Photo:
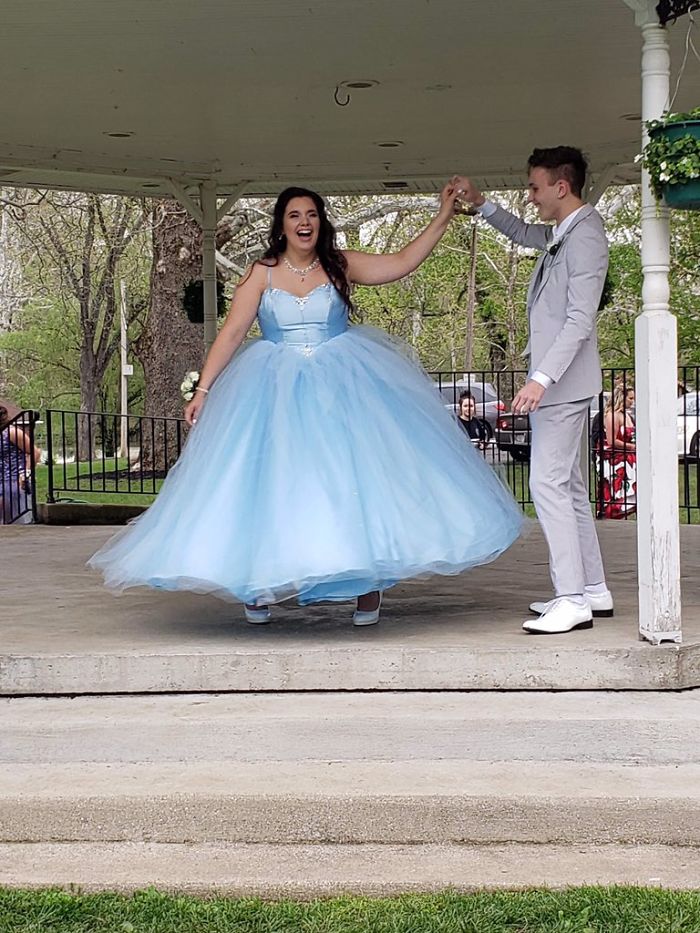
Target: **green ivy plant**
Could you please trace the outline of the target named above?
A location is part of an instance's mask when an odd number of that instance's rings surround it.
[[[678,184],[700,179],[700,139],[689,133],[671,141],[665,134],[652,134],[655,129],[700,120],[700,107],[685,113],[667,113],[659,120],[647,121],[646,126],[651,138],[637,159],[649,171],[651,186],[658,201],[662,199],[664,186]]]

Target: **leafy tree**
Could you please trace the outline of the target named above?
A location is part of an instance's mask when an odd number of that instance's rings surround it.
[[[32,295],[20,315],[22,331],[9,334],[4,340],[5,350],[12,350],[25,362],[33,358],[35,363],[48,351],[48,372],[70,368],[79,376],[72,388],[78,390],[80,410],[84,412],[96,411],[103,380],[119,342],[117,287],[118,269],[127,274],[138,268],[138,249],[132,249],[127,261],[128,252],[148,224],[148,214],[141,200],[51,191],[31,210],[20,210],[14,217],[23,247],[23,275]],[[80,450],[89,458],[87,419],[80,419]],[[60,395],[53,378],[43,388]],[[49,345],[61,351],[55,354],[50,353]],[[22,206],[21,192],[16,203]]]

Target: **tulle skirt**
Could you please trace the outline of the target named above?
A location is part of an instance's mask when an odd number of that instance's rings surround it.
[[[252,604],[273,603],[295,596],[301,604],[325,600],[346,600],[372,590],[384,590],[402,580],[430,574],[454,574],[496,558],[516,539],[522,526],[522,514],[508,490],[467,439],[424,371],[397,342],[373,327],[354,326],[305,354],[284,344],[254,340],[237,353],[211,389],[199,419],[153,505],[106,544],[88,563],[103,572],[107,586],[118,589],[143,585],[171,590],[192,590]]]

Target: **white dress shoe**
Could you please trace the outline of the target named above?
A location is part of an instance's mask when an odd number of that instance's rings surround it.
[[[614,614],[614,607],[613,598],[611,593],[608,589],[604,594],[591,594],[584,592],[584,597],[590,605],[593,617],[612,617]],[[556,598],[546,602],[538,601],[531,603],[529,607],[530,611],[539,615],[543,614],[556,600]]]
[[[581,605],[565,597],[560,597],[550,603],[546,611],[537,620],[529,620],[523,623],[523,629],[529,634],[556,634],[565,633],[577,629],[587,629],[593,626],[591,607],[588,603]]]
[[[244,604],[244,612],[246,621],[252,624],[265,624],[271,622],[271,613],[268,607],[256,608]]]
[[[377,608],[370,611],[361,611],[356,609],[353,615],[353,626],[366,626],[378,623],[379,619],[382,600],[382,595],[380,592]]]

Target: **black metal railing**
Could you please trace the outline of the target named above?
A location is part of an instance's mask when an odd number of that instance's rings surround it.
[[[602,371],[603,391],[591,404],[585,438],[588,449],[588,477],[591,503],[598,518],[625,519],[636,515],[636,466],[634,372],[633,368],[607,368]],[[430,373],[444,400],[457,414],[461,395],[469,391],[474,398],[477,417],[489,426],[489,443],[481,445],[485,457],[501,475],[523,508],[532,506],[529,488],[530,427],[528,416],[515,416],[510,411],[513,398],[524,383],[527,375],[525,370],[497,372],[484,370],[467,373],[438,372]],[[680,518],[688,523],[700,522],[700,366],[681,366],[678,371],[678,393],[676,414]]]
[[[679,503],[682,519],[688,523],[696,523],[700,521],[700,366],[681,366],[678,372],[678,383],[676,420],[677,428],[677,447],[679,462]]]
[[[38,419],[38,413],[24,410],[20,412],[7,423],[0,433],[0,524],[23,524],[36,520],[36,494],[35,471],[38,452],[35,443],[35,425]]]
[[[122,494],[155,496],[165,475],[181,453],[187,429],[183,419],[49,410],[46,419],[49,470],[47,498],[49,502],[69,496]],[[590,500],[598,518],[628,519],[636,514],[636,448],[634,430],[634,371],[630,368],[603,369],[603,392],[591,403],[582,457],[583,473],[589,484]],[[473,399],[474,413],[483,429],[474,442],[512,491],[519,504],[528,511],[532,506],[529,488],[530,426],[528,417],[511,413],[512,400],[527,379],[525,369],[505,371],[439,372],[429,373],[447,405],[458,415],[461,395]],[[687,522],[700,522],[700,366],[684,366],[678,371],[677,440],[681,518]]]
[[[52,503],[70,493],[72,498],[87,494],[107,495],[154,496],[167,473],[180,455],[185,438],[186,422],[179,418],[121,415],[114,413],[51,410],[47,410],[46,423],[48,461],[48,480],[47,501]]]

